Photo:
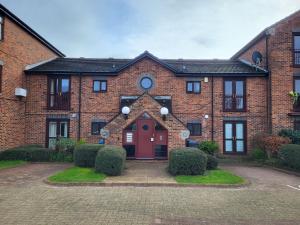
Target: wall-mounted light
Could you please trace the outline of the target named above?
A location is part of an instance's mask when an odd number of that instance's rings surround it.
[[[122,107],[122,110],[121,111],[124,116],[125,119],[128,119],[128,115],[130,112],[130,108],[126,106]]]
[[[166,120],[166,116],[170,113],[169,112],[168,108],[164,107],[163,106],[160,110],[160,114],[162,115],[163,120]]]
[[[208,117],[210,116],[206,114],[204,117],[206,119],[210,118]]]

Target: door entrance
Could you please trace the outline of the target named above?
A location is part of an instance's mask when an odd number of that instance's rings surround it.
[[[47,147],[51,149],[55,149],[57,140],[60,138],[68,138],[69,136],[69,120],[61,119],[51,119],[47,120],[47,137],[46,144],[47,142]]]
[[[245,154],[246,152],[246,125],[245,121],[228,121],[224,122],[224,153],[231,154]]]
[[[140,117],[126,128],[124,129],[123,134],[123,146],[126,150],[127,154],[127,158],[144,159],[167,158],[167,130],[155,120],[147,113],[143,113]]]
[[[153,146],[154,144],[154,120],[151,118],[147,119],[141,119],[137,120],[137,136],[138,138],[137,143],[137,147],[136,158],[154,158]]]

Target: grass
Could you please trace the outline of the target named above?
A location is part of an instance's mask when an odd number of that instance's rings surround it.
[[[100,173],[97,173],[91,168],[73,167],[57,173],[52,176],[51,176],[47,179],[52,182],[99,182],[103,181],[106,177],[105,175]]]
[[[26,161],[18,160],[10,160],[6,161],[6,160],[4,161],[0,161],[0,170],[3,169],[15,167],[26,164],[27,163]]]
[[[235,175],[228,171],[220,169],[216,169],[218,170],[208,170],[205,175],[200,175],[190,176],[184,175],[176,176],[175,179],[178,183],[189,184],[195,184],[214,185],[237,184],[241,184],[245,183],[245,179],[236,175]]]

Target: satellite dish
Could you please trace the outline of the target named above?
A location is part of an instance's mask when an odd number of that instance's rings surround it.
[[[263,58],[261,53],[258,51],[254,51],[252,55],[252,61],[257,65],[258,65],[262,62],[262,58]]]

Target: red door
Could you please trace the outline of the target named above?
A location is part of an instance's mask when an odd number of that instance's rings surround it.
[[[154,158],[154,120],[150,119],[139,119],[137,122],[137,133],[138,137],[137,146],[136,158]]]

